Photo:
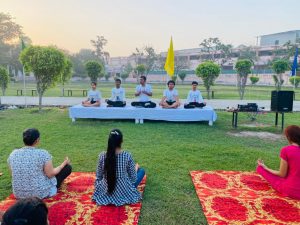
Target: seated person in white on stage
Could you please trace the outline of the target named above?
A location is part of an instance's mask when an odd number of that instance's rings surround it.
[[[201,108],[207,105],[205,103],[200,91],[198,89],[197,91],[198,82],[194,81],[192,83],[192,90],[190,90],[187,97],[187,101],[185,105],[184,106],[186,109],[198,107]]]
[[[82,106],[87,107],[96,107],[100,106],[101,102],[101,95],[100,91],[96,90],[97,86],[97,83],[95,82],[91,82],[91,88],[93,89],[89,90],[88,95],[88,99],[84,101],[82,101]]]
[[[156,103],[152,102],[151,103],[150,96],[152,96],[152,89],[150,84],[146,84],[146,78],[145,76],[141,76],[140,79],[140,83],[136,88],[135,96],[138,97],[139,97],[139,101],[135,101],[130,104],[135,107],[154,108],[156,107]]]
[[[168,85],[168,89],[164,90],[163,97],[160,103],[160,104],[162,107],[163,108],[178,108],[180,105],[178,94],[178,92],[175,88],[175,82],[173,80],[169,80],[167,84]]]
[[[112,89],[112,95],[110,99],[106,99],[105,101],[107,102],[107,107],[122,107],[126,106],[125,96],[125,92],[124,88],[121,87],[121,81],[118,77],[116,80],[115,78],[115,88]]]

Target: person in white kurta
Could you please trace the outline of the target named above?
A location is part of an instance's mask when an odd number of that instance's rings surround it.
[[[96,90],[97,86],[97,83],[95,82],[91,82],[91,89],[88,93],[88,99],[84,101],[82,101],[82,106],[87,107],[99,107],[101,103],[101,95],[100,91]]]
[[[178,92],[175,88],[175,82],[173,80],[169,80],[167,84],[168,85],[168,89],[164,90],[163,97],[160,103],[160,104],[162,107],[163,108],[178,108],[180,105],[178,94]]]
[[[118,77],[116,80],[115,78],[115,88],[112,89],[112,95],[110,99],[106,99],[105,101],[107,102],[107,107],[124,107],[126,106],[125,95],[125,89],[121,87],[121,81]]]
[[[152,90],[151,85],[146,83],[146,78],[145,76],[141,76],[140,79],[140,83],[136,88],[135,96],[138,97],[138,101],[135,101],[130,104],[135,107],[154,108],[156,107],[156,103],[152,102],[150,98],[152,95]]]
[[[186,104],[185,103],[184,108],[189,109],[187,108],[191,108],[200,107],[201,108],[205,106],[206,105],[200,91],[198,89],[197,91],[198,82],[194,81],[192,83],[192,90],[190,90],[187,97]]]

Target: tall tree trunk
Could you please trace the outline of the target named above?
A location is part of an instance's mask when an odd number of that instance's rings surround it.
[[[39,93],[39,110],[41,113],[42,107],[42,94]]]
[[[208,87],[207,90],[207,98],[210,99],[210,87]]]

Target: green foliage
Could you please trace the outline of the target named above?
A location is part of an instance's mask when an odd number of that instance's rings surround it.
[[[207,94],[209,100],[210,98],[210,87],[215,84],[214,83],[215,79],[219,76],[221,69],[220,71],[220,66],[211,61],[207,61],[198,65],[198,66],[196,69],[196,75],[202,78],[204,85],[207,91]]]
[[[105,36],[98,36],[97,35],[96,40],[91,40],[91,43],[94,48],[95,48],[94,53],[97,58],[104,64],[106,64],[108,60],[109,56],[109,53],[105,51],[104,52],[104,47],[107,43],[107,40],[103,37]]]
[[[187,74],[186,71],[181,71],[178,73],[178,76],[181,80],[183,84],[184,79],[185,79]]]
[[[101,74],[103,78],[104,73],[103,66],[99,62],[95,61],[88,61],[85,65],[85,66],[87,73],[90,78],[91,82],[97,82],[97,79],[100,78],[101,78]]]
[[[3,174],[0,180],[0,200],[3,200],[12,193],[11,176],[6,162],[12,150],[23,145],[21,135],[25,127],[37,127],[41,133],[41,139],[40,148],[48,150],[53,157],[53,165],[58,167],[66,155],[71,159],[73,170],[83,172],[95,172],[100,151],[106,148],[109,131],[117,126],[122,132],[124,136],[122,147],[132,153],[134,159],[141,167],[145,168],[148,178],[143,198],[142,212],[139,221],[139,225],[203,225],[207,223],[193,185],[189,171],[194,170],[203,170],[210,171],[217,170],[254,171],[257,158],[262,158],[268,166],[275,169],[279,167],[278,155],[281,147],[288,143],[282,138],[267,139],[249,136],[245,137],[233,137],[234,132],[248,131],[258,132],[262,131],[280,135],[280,129],[269,125],[274,124],[274,114],[268,113],[258,117],[257,123],[267,126],[251,127],[240,126],[234,131],[231,126],[231,113],[218,111],[218,119],[212,128],[205,123],[187,123],[177,122],[147,121],[141,126],[137,126],[133,121],[119,120],[107,120],[85,119],[77,120],[76,123],[71,123],[68,114],[68,109],[60,109],[52,107],[40,114],[36,113],[36,109],[26,109],[6,110],[1,112],[1,123],[0,136],[2,141],[0,163],[0,170]],[[285,117],[285,125],[300,124],[300,112],[294,112]],[[239,118],[239,124],[246,124],[249,120],[246,113],[240,113]],[[153,140],[158,144],[153,147]],[[171,134],[169,138],[166,138],[166,134]],[[170,145],[170,137],[172,141],[172,145]]]
[[[144,64],[140,64],[138,65],[137,65],[135,69],[135,73],[139,76],[144,75],[146,70],[146,66]]]
[[[172,80],[176,83],[178,76],[174,74],[171,78],[171,80]]]
[[[5,92],[8,86],[9,80],[9,76],[8,72],[4,67],[0,66],[0,85],[2,90],[2,94],[4,97],[5,93]]]
[[[237,81],[238,91],[241,101],[244,97],[244,94],[247,81],[248,76],[251,72],[251,70],[252,62],[248,59],[241,59],[236,62],[235,68],[237,71]]]
[[[21,26],[13,21],[13,17],[9,14],[4,13],[0,12],[0,42],[5,43],[5,42],[9,42],[23,35],[22,28]]]
[[[73,76],[78,77],[83,77],[83,78],[87,77],[87,73],[85,69],[85,66],[86,62],[91,61],[98,61],[99,63],[101,62],[91,49],[82,49],[77,53],[75,54],[70,57],[72,61],[73,65]]]
[[[123,68],[120,76],[124,82],[125,82],[125,81],[129,76],[130,74],[133,70],[133,68],[129,62],[127,65],[126,64],[124,68]]]
[[[283,85],[284,81],[281,75],[289,69],[289,64],[287,60],[283,59],[278,59],[272,62],[272,68],[276,75],[273,75],[273,77],[277,91],[281,90],[281,86]]]
[[[104,76],[105,80],[108,81],[111,76],[111,73],[107,72],[106,72]]]
[[[300,76],[293,76],[289,78],[290,83],[297,88],[299,86],[300,82]]]
[[[259,81],[259,77],[257,76],[251,76],[250,79],[252,85],[254,85]]]
[[[53,47],[30,46],[26,48],[21,52],[20,56],[20,60],[28,72],[33,72],[36,80],[37,86],[37,90],[39,97],[39,108],[41,111],[42,101],[42,97],[47,89],[55,85],[55,83],[59,81],[61,73],[62,73],[65,66],[65,57],[63,53],[57,49]]]
[[[250,60],[253,65],[256,60],[257,62],[257,58],[256,53],[253,47],[249,46],[245,46],[241,48],[239,52],[239,56],[238,58],[239,60],[243,60],[245,59]]]
[[[60,79],[60,83],[64,84],[63,85],[69,81],[72,75],[72,67],[73,65],[70,59],[68,58],[66,58],[64,63],[64,67],[61,74]]]

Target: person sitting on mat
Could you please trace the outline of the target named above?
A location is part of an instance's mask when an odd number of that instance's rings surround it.
[[[32,198],[20,199],[5,212],[2,218],[2,221],[0,217],[0,222],[3,221],[0,224],[5,225],[49,225],[48,216],[48,209],[46,205],[41,199],[34,197]]]
[[[163,95],[163,97],[160,103],[160,104],[162,107],[163,108],[178,108],[180,105],[178,94],[178,92],[175,88],[175,82],[173,80],[169,80],[167,84],[168,85],[168,89],[164,90]]]
[[[189,108],[193,108],[197,107],[201,108],[207,105],[206,104],[204,101],[200,91],[198,89],[197,91],[198,82],[194,81],[192,83],[192,90],[189,91],[187,98],[187,102],[184,106],[184,108],[188,109]]]
[[[136,107],[155,108],[157,104],[151,101],[150,100],[150,96],[152,96],[152,90],[151,85],[146,83],[146,76],[144,76],[142,75],[139,80],[140,80],[140,84],[136,87],[135,97],[139,97],[139,101],[135,101],[131,103],[132,106]]]
[[[125,92],[124,88],[121,87],[121,81],[118,77],[116,80],[115,78],[115,85],[116,87],[112,89],[112,95],[110,99],[106,99],[107,105],[109,107],[122,107],[126,106],[125,96]]]
[[[82,106],[89,107],[96,107],[100,106],[101,102],[101,95],[100,91],[96,90],[97,86],[97,83],[95,82],[91,82],[91,89],[88,93],[88,99],[82,102]]]
[[[123,135],[119,129],[114,129],[110,131],[108,140],[107,151],[100,153],[99,158],[96,174],[95,189],[92,198],[98,205],[105,205],[112,204],[118,206],[129,204],[137,203],[141,199],[141,195],[137,188],[140,183],[145,175],[144,169],[140,168],[138,164],[135,164],[131,154],[129,152],[122,150]]]
[[[300,163],[299,165],[300,159],[300,127],[295,125],[291,125],[285,129],[284,133],[288,141],[289,145],[282,148],[280,154],[280,166],[279,171],[268,168],[260,158],[257,162],[258,163],[257,172],[265,178],[275,190],[286,196],[300,200]]]
[[[13,151],[10,155],[7,161],[12,173],[12,186],[13,192],[16,198],[21,198],[34,197],[45,198],[54,196],[57,192],[57,190],[61,185],[64,179],[70,175],[72,169],[70,165],[70,161],[67,156],[61,165],[55,168],[53,167],[52,160],[52,156],[45,150],[38,148],[40,141],[40,134],[38,130],[34,128],[24,130],[23,137],[24,147]]]

